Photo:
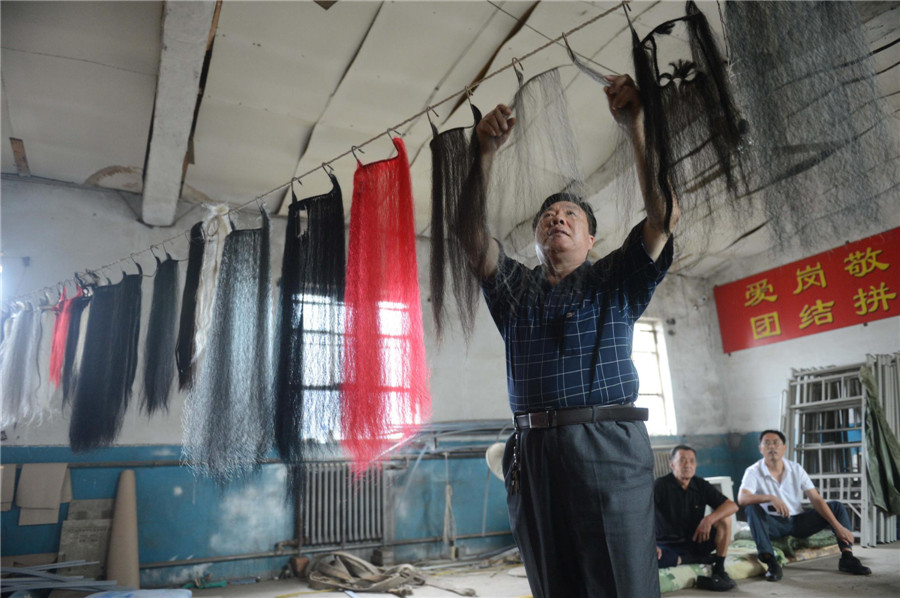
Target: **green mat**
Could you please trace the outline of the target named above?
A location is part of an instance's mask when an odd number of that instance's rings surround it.
[[[830,547],[837,544],[834,534],[829,530],[823,530],[807,538],[802,539],[789,536],[771,541],[779,563],[783,565],[789,561],[805,559],[834,552]],[[764,575],[766,568],[758,562],[756,546],[748,530],[739,531],[730,545],[725,567],[729,576],[736,580]],[[712,572],[711,565],[692,564],[662,569],[659,570],[661,592],[665,593],[695,586],[697,576],[710,576]]]

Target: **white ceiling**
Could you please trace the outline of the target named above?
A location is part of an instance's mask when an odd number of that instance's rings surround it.
[[[403,121],[565,32],[617,6],[614,2],[558,1],[528,2],[371,2],[340,0],[326,9],[314,2],[4,2],[0,6],[2,25],[2,172],[19,172],[8,138],[22,139],[31,176],[145,193],[144,214],[148,223],[174,209],[179,187],[182,199],[243,204],[271,190],[264,199],[271,209],[286,209],[284,184]],[[615,148],[616,132],[600,86],[569,68],[567,83],[586,173],[593,173],[599,188],[612,179],[606,166]],[[568,37],[573,48],[610,72],[630,71],[630,34],[621,8]],[[424,115],[400,127],[411,161],[418,233],[427,236],[430,213],[430,128]],[[747,222],[744,230],[726,231],[692,262],[695,274],[713,271],[733,255],[763,252],[765,236],[734,241],[757,223]],[[899,3],[857,2],[873,50],[896,40],[900,30]],[[900,61],[900,43],[874,55],[882,85],[896,117],[900,108],[900,70],[888,68]],[[683,13],[683,2],[633,2],[632,17],[640,33]],[[517,83],[511,69],[479,85],[472,99],[483,111],[512,98]],[[526,77],[569,62],[563,47],[553,46],[523,61]],[[457,98],[436,108],[438,129],[471,124],[468,107]],[[333,163],[349,212],[354,160],[349,155]],[[386,134],[359,155],[363,162],[384,159],[393,152]],[[320,193],[329,187],[328,179],[318,172],[304,178],[297,195]],[[721,29],[716,2],[698,2],[715,30]],[[621,227],[609,224],[597,234],[600,249],[608,236],[621,240]],[[614,194],[609,188],[591,200],[603,210]]]

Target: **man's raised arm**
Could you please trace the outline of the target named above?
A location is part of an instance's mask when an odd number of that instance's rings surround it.
[[[641,115],[641,101],[637,88],[629,75],[620,75],[606,77],[611,83],[605,90],[608,100],[610,110],[616,121],[627,128],[634,150],[638,179],[640,184],[647,216],[642,232],[644,246],[650,258],[655,261],[659,258],[670,236],[665,230],[665,198],[651,189],[647,188],[645,153],[645,140]],[[669,225],[671,232],[680,218],[680,208],[673,194],[673,207]]]
[[[515,118],[511,116],[512,112],[510,108],[503,104],[498,104],[496,108],[485,115],[477,125],[476,129],[481,153],[480,158],[481,174],[486,187],[494,155],[499,147],[507,140],[515,123]],[[482,280],[491,278],[497,270],[499,255],[499,248],[497,243],[490,235],[489,231],[485,228],[469,236],[463,235],[467,255],[470,265]],[[461,209],[465,210],[471,207],[473,197],[464,197],[464,204]]]

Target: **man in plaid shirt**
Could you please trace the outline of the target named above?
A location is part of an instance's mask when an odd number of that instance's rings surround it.
[[[480,272],[483,293],[506,345],[509,398],[517,429],[506,445],[504,471],[511,524],[535,598],[624,596],[638,598],[659,595],[652,498],[653,459],[645,424],[647,410],[632,406],[638,395],[638,377],[631,359],[633,328],[672,261],[672,239],[664,224],[664,199],[643,189],[647,218],[633,228],[622,246],[592,265],[586,260],[597,228],[592,208],[576,195],[560,193],[546,199],[532,222],[540,265],[532,270],[506,256],[498,242],[486,236],[475,243],[484,249]],[[645,168],[640,96],[630,76],[611,77],[606,91],[612,115],[630,134],[641,182]],[[481,148],[483,169],[488,170],[493,153],[505,142],[516,122],[507,106],[500,104],[480,121],[476,129]],[[670,231],[680,215],[676,202],[670,221]]]

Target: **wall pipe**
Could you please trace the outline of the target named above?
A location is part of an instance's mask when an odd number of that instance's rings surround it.
[[[111,468],[125,468],[129,469],[145,467],[190,467],[179,460],[168,460],[128,461],[84,462],[68,462],[68,467],[72,469]],[[486,447],[482,449],[474,448],[467,448],[463,450],[449,450],[451,457],[462,458],[483,458]],[[396,457],[385,464],[387,469],[405,469],[408,465],[408,459]],[[421,460],[428,460],[443,459],[442,454],[430,454],[426,453]],[[274,458],[263,461],[261,465],[285,464],[282,460]],[[21,468],[24,463],[15,463],[16,468]],[[334,462],[344,462],[344,459],[335,459]],[[10,462],[3,465],[12,465]]]
[[[352,550],[418,544],[443,542],[443,536],[434,536],[434,537],[403,540],[397,540],[389,542],[373,542],[362,544],[343,546],[336,545],[332,546],[257,553],[250,553],[234,555],[196,558],[146,563],[140,565],[140,569],[150,569],[192,565],[196,564],[280,557],[288,557],[299,554],[314,554],[344,550]],[[456,539],[461,540],[512,535],[512,531],[495,531],[491,532],[457,535]]]

